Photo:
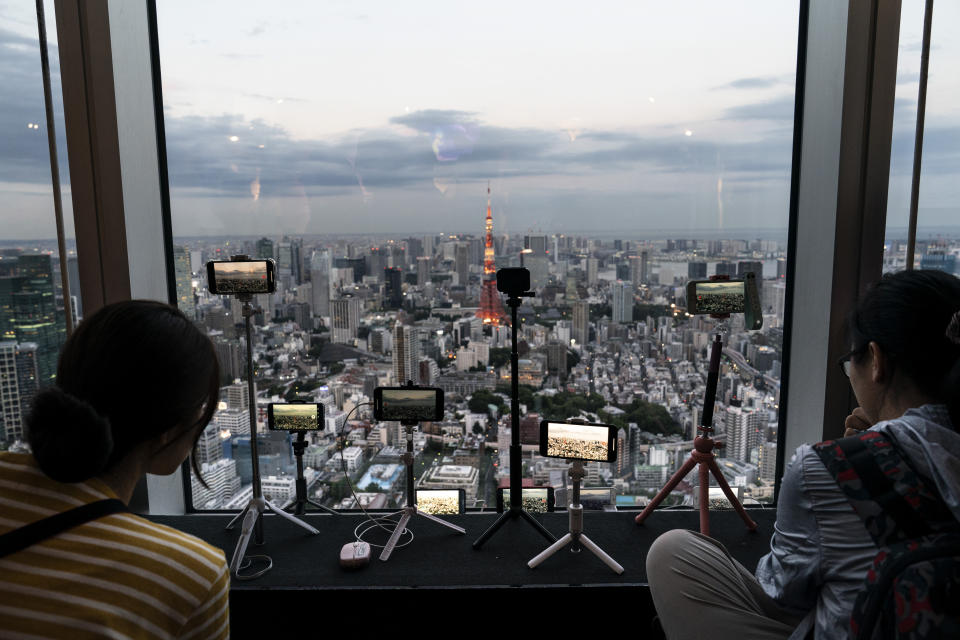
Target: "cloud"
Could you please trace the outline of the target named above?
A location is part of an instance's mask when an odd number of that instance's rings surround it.
[[[788,94],[772,100],[756,103],[749,103],[727,109],[722,118],[730,120],[777,120],[792,121],[794,114],[794,94]]]
[[[741,78],[720,86],[714,87],[713,90],[738,89],[759,89],[770,88],[780,84],[780,80],[774,76],[765,76],[761,77],[751,77]]]

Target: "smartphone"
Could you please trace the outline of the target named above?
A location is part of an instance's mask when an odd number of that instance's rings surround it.
[[[762,326],[762,313],[756,281],[756,275],[752,272],[747,272],[742,279],[718,280],[695,280],[687,283],[687,311],[692,314],[727,315],[737,313],[743,313],[745,317],[745,328],[749,330],[759,330]]]
[[[211,261],[207,263],[207,272],[208,288],[211,293],[221,295],[271,293],[275,291],[276,285],[275,275],[276,271],[275,262],[271,259],[264,260],[238,261]]]
[[[597,510],[602,511],[609,505],[613,504],[615,500],[612,488],[581,488],[580,495],[580,503],[584,510],[592,511]]]
[[[544,420],[540,425],[540,456],[603,462],[616,461],[617,451],[616,427],[602,424],[557,422]]]
[[[465,513],[465,489],[417,489],[416,494],[417,510],[432,515],[453,515]]]
[[[268,408],[268,429],[276,431],[315,431],[323,429],[324,417],[324,406],[319,403],[269,403]]]
[[[700,314],[725,315],[745,312],[746,287],[744,279],[732,279],[728,280],[708,281],[700,280],[687,282],[687,309],[690,314]]]
[[[537,487],[533,488],[522,488],[521,497],[523,510],[533,513],[538,513],[553,512],[555,508],[555,496],[553,487]],[[496,507],[498,512],[502,512],[510,508],[510,495],[509,488],[501,487],[497,489],[497,502]]]
[[[443,389],[424,387],[375,387],[374,392],[374,415],[377,420],[426,421],[439,421],[443,419]]]

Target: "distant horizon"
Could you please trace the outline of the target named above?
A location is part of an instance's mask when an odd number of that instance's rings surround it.
[[[641,242],[647,240],[659,241],[672,239],[681,240],[744,240],[767,239],[787,239],[787,228],[732,228],[720,230],[705,230],[696,236],[688,229],[662,229],[649,231],[623,230],[599,231],[527,231],[510,233],[506,235],[520,237],[527,235],[561,235],[604,240],[621,239],[628,242]],[[326,238],[365,238],[374,237],[392,239],[416,238],[429,235],[466,234],[482,237],[482,229],[460,230],[389,232],[328,233],[324,234],[263,233],[235,235],[223,234],[195,235],[176,235],[173,239],[175,244],[186,241],[203,240],[228,240],[248,241],[262,238],[277,239],[285,236],[293,238],[315,240]],[[960,235],[960,224],[917,228],[917,240],[924,240],[940,235]],[[56,237],[41,238],[0,238],[0,247],[9,248],[24,244],[56,243]],[[885,239],[905,240],[908,232],[908,227],[887,227]],[[645,234],[646,237],[624,237],[623,233]],[[67,236],[67,244],[75,248],[75,237]],[[505,234],[494,233],[495,238]]]

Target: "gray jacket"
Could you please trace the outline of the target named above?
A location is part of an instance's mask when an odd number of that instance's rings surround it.
[[[843,493],[810,445],[801,445],[784,473],[778,500],[777,516],[770,552],[759,561],[755,574],[766,593],[792,612],[806,617],[792,637],[804,637],[814,623],[817,638],[833,638],[848,633],[850,613],[877,548]],[[960,434],[954,431],[945,405],[926,405],[909,411],[897,419],[880,423],[871,428],[890,436],[917,472],[932,480],[956,518],[960,521]]]

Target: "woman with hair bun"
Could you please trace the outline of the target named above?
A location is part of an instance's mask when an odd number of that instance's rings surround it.
[[[667,638],[805,638],[848,637],[855,603],[879,549],[875,539],[902,532],[891,524],[905,523],[915,530],[951,531],[960,518],[960,279],[939,271],[919,270],[888,274],[868,289],[847,321],[851,349],[840,361],[859,405],[841,426],[832,428],[845,439],[798,447],[782,478],[770,553],[760,560],[754,575],[732,558],[719,542],[695,532],[676,530],[663,534],[653,544],[645,561],[651,592]],[[898,488],[882,495],[888,505],[909,507],[896,512],[874,501],[873,488],[885,483]],[[924,536],[910,534],[905,538],[919,545]],[[901,502],[901,490],[913,496]],[[936,513],[937,519],[925,520],[926,513]],[[918,595],[920,607],[931,604]]]
[[[80,324],[61,352],[55,385],[36,395],[26,421],[26,435],[32,454],[0,453],[0,629],[14,637],[146,637],[220,638],[229,636],[228,593],[229,573],[223,552],[194,537],[134,515],[124,508],[145,473],[165,475],[175,472],[193,449],[218,405],[219,369],[212,342],[175,307],[151,301],[134,300],[107,305]]]

